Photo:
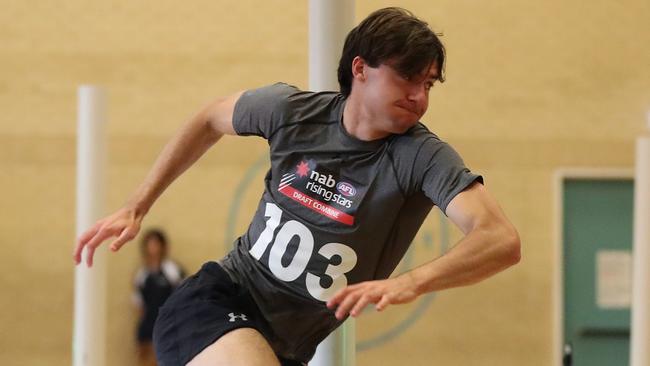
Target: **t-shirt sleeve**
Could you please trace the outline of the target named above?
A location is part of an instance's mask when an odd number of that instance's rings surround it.
[[[241,96],[238,100],[235,105],[233,116],[233,127],[237,134],[245,136],[252,135],[263,137],[268,140],[280,125],[288,120],[288,101],[291,95],[299,92],[295,87],[282,83],[277,83],[272,85],[246,91]]]
[[[448,205],[455,196],[464,190],[475,181],[484,183],[482,176],[472,173],[465,165],[461,157],[450,145],[443,141],[431,138],[423,143],[418,152],[415,162],[415,172],[420,175],[418,180],[421,182],[421,191],[437,206],[438,206],[444,214]]]

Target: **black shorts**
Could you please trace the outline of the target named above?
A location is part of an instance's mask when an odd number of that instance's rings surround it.
[[[188,278],[178,287],[160,309],[154,328],[153,341],[157,359],[160,366],[183,366],[203,350],[229,331],[239,328],[247,327],[255,329],[263,335],[267,334],[269,327],[254,301],[246,289],[234,283],[217,262],[208,262],[203,265],[199,272]],[[283,366],[301,366],[300,362],[278,357]]]

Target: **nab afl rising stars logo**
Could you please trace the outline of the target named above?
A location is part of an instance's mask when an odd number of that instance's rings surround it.
[[[269,156],[265,154],[252,165],[241,178],[234,193],[230,206],[225,233],[225,253],[229,252],[232,248],[235,239],[244,233],[257,207],[264,188],[264,175],[268,170]],[[408,271],[445,253],[449,248],[449,225],[445,216],[439,209],[434,208],[423,224],[404,257],[393,273],[398,274]],[[356,346],[358,351],[374,348],[400,336],[412,326],[418,322],[435,298],[435,293],[430,293],[423,296],[417,301],[413,303],[393,307],[390,311],[398,311],[403,315],[391,322],[382,319],[383,328],[373,334],[356,333],[358,338]],[[356,194],[354,186],[346,182],[335,182],[335,189],[339,192],[342,199],[352,197]],[[376,321],[375,317],[359,317],[357,322]],[[366,311],[371,311],[373,307],[367,307]],[[298,174],[306,172],[295,172]]]

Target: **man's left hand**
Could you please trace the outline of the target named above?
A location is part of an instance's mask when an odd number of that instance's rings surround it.
[[[394,278],[383,280],[368,281],[348,286],[338,291],[327,303],[327,307],[331,309],[336,308],[336,318],[340,320],[344,318],[349,313],[352,317],[357,317],[366,306],[371,303],[376,304],[376,310],[381,311],[391,304],[402,304],[411,302],[419,295],[416,289],[415,283],[410,274],[407,273]]]

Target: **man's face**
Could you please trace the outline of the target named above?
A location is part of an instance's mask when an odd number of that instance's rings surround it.
[[[399,134],[405,132],[419,121],[428,108],[429,91],[438,77],[437,72],[437,66],[434,62],[429,68],[410,78],[401,75],[387,63],[374,68],[366,66],[366,76],[362,87],[364,104],[373,117],[377,122],[377,128],[388,133]]]

